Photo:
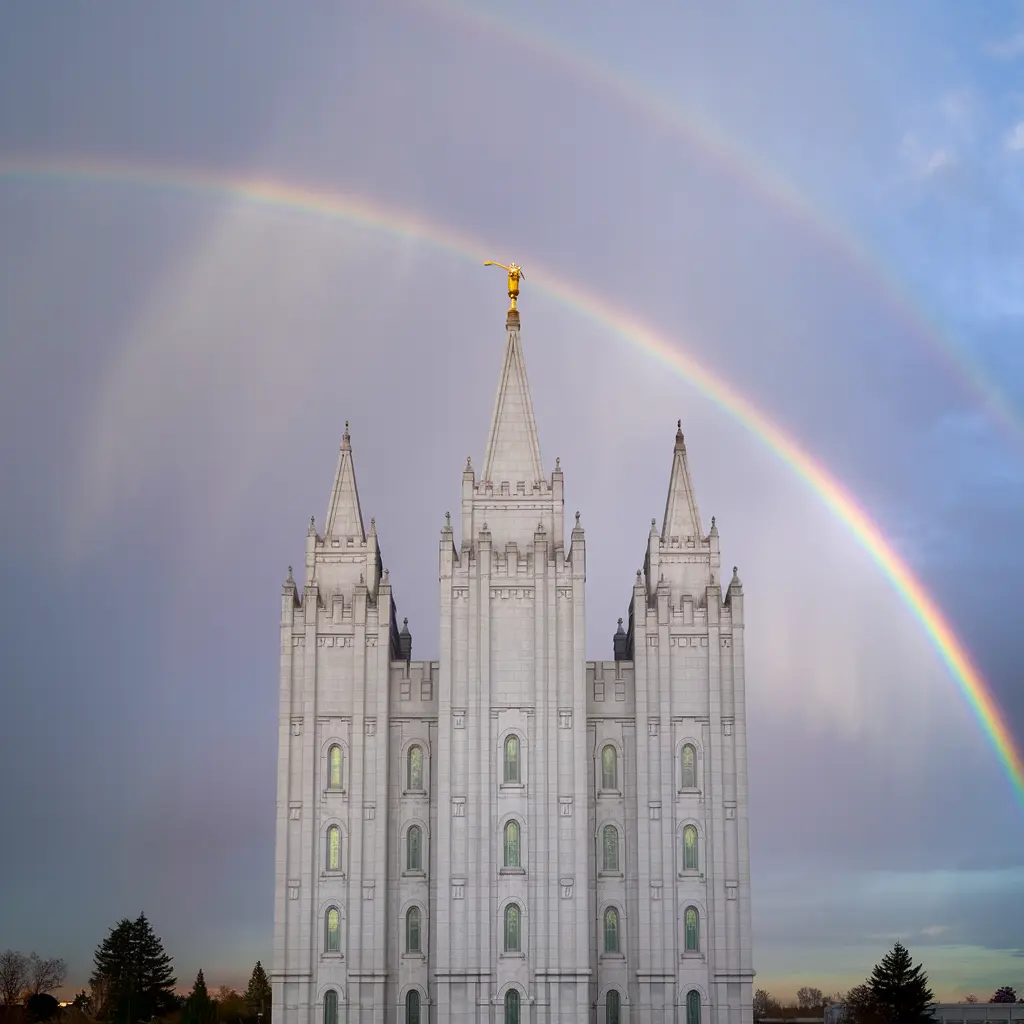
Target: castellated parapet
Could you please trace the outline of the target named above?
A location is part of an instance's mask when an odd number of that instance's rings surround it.
[[[717,525],[703,532],[679,424],[662,529],[654,522],[608,661],[585,661],[586,539],[579,513],[565,522],[562,468],[544,474],[519,335],[519,314],[507,318],[505,356],[480,476],[468,459],[462,475],[462,510],[443,516],[439,539],[439,659],[414,661],[408,622],[400,624],[374,521],[364,528],[347,423],[323,533],[309,523],[303,585],[289,573],[282,592],[273,1000],[274,1023],[402,1022],[751,1024],[752,1010],[743,590],[735,569],[723,592]]]

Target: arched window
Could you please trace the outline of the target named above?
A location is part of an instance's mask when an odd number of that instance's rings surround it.
[[[619,924],[618,913],[615,908],[609,908],[605,911],[604,918],[604,953],[614,954],[619,952]]]
[[[684,916],[684,951],[689,952],[695,952],[699,951],[699,917],[697,909],[692,906],[686,908]]]
[[[419,908],[414,906],[408,910],[406,920],[406,951],[412,953],[421,953],[421,917]]]
[[[521,783],[520,760],[520,744],[517,735],[509,735],[506,739],[504,745],[504,764],[503,779],[505,783]]]
[[[515,820],[511,820],[506,823],[504,831],[504,868],[520,868],[520,826]]]
[[[505,999],[505,1024],[520,1024],[520,999],[519,992],[514,989],[510,989],[506,992]]]
[[[341,837],[339,825],[331,825],[327,831],[327,839],[326,862],[328,871],[339,871],[341,868]]]
[[[700,994],[697,990],[693,989],[688,992],[686,999],[686,1024],[700,1024],[700,1009],[701,1005]]]
[[[606,825],[603,829],[602,852],[603,872],[619,872],[619,840],[617,828],[613,825]]]
[[[333,907],[327,911],[325,922],[325,952],[332,953],[336,953],[340,952],[340,913],[337,908]]]
[[[616,747],[608,743],[603,749],[601,759],[602,789],[613,790],[618,788],[617,757]]]
[[[691,744],[686,744],[682,747],[681,760],[681,787],[684,789],[692,789],[697,788],[696,757],[696,752],[695,747]]]
[[[607,992],[606,999],[606,1024],[619,1024],[620,1020],[620,997],[617,990],[613,989]]]
[[[514,903],[509,903],[506,907],[504,913],[504,952],[521,952],[521,914],[519,906]]]
[[[410,990],[407,994],[406,999],[406,1024],[420,1024],[420,996],[418,991],[414,990]]]
[[[422,830],[418,825],[413,825],[408,829],[407,836],[407,871],[422,871]]]
[[[338,996],[336,990],[329,990],[325,993],[324,1002],[324,1024],[338,1024]]]
[[[328,785],[330,789],[342,789],[342,775],[343,761],[342,748],[336,744],[330,747],[329,752],[329,780]]]
[[[683,831],[683,871],[694,871],[698,870],[698,836],[696,827],[692,825],[686,825]]]
[[[422,748],[418,745],[412,745],[408,751],[408,762],[407,785],[408,791],[423,791],[423,755]]]

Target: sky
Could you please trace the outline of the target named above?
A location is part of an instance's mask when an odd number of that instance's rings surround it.
[[[409,616],[414,659],[437,658],[436,546],[445,511],[457,505],[465,456],[482,457],[504,344],[504,277],[483,259],[522,264],[522,338],[546,471],[561,458],[569,512],[579,508],[588,539],[587,657],[606,660],[655,516],[663,514],[677,418],[682,421],[704,525],[715,514],[725,565],[738,564],[746,593],[752,898],[756,984],[785,999],[804,983],[832,992],[857,984],[900,937],[946,1000],[1024,984],[1024,801],[945,661],[888,576],[814,487],[724,403],[593,312],[604,302],[716,376],[839,481],[934,601],[977,667],[1018,750],[1024,742],[1018,590],[1024,567],[1024,287],[1024,5],[1013,3],[658,4],[430,3],[145,6],[113,1],[101,6],[6,5],[0,12],[0,549],[4,678],[0,733],[0,945],[66,958],[69,994],[86,983],[94,950],[118,919],[146,912],[187,988],[201,967],[211,985],[243,986],[256,960],[271,961],[279,589],[290,564],[302,564],[308,518],[326,513],[340,435],[349,420],[363,514],[374,517],[401,616]],[[320,200],[274,204],[267,196],[320,195]]]

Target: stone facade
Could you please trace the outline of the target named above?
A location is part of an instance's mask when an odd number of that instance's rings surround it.
[[[282,595],[274,963],[274,1024],[373,1022],[750,1024],[752,997],[742,586],[735,572],[722,597],[717,527],[704,534],[691,484],[682,431],[677,431],[663,527],[652,525],[629,603],[628,624],[613,637],[614,660],[588,663],[585,656],[586,539],[578,514],[565,541],[562,469],[545,478],[519,336],[519,313],[508,311],[505,356],[482,472],[463,470],[461,518],[447,516],[439,538],[440,638],[438,662],[411,661],[411,637],[399,622],[373,519],[364,530],[347,423],[324,532],[309,523],[304,587],[288,576]]]

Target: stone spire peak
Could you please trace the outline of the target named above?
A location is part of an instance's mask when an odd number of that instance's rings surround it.
[[[348,421],[346,421],[339,452],[339,456],[326,524],[324,537],[351,537],[364,543],[366,539],[356,481]]]
[[[507,481],[514,492],[517,482],[525,482],[528,488],[543,479],[540,449],[523,354],[519,336],[518,310],[511,310],[507,323],[505,354],[494,407],[491,427],[484,458],[482,481],[492,483],[496,489]]]
[[[688,465],[686,449],[681,426],[681,421],[677,421],[677,427],[672,466],[663,527],[661,534],[663,539],[674,537],[704,539],[700,516],[693,489]]]

